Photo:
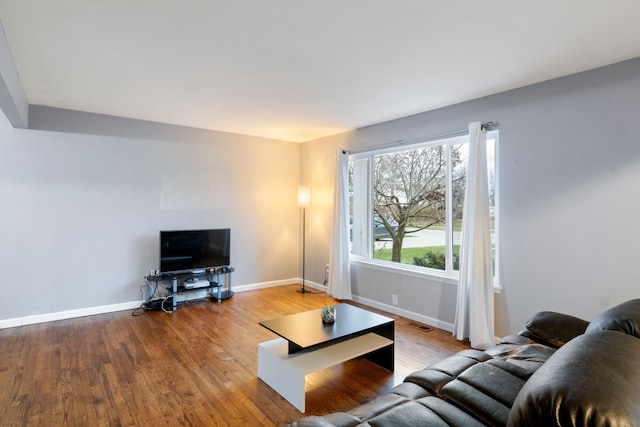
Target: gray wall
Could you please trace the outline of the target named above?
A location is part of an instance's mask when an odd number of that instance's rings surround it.
[[[0,321],[44,314],[140,301],[142,278],[150,270],[158,267],[158,230],[231,227],[231,261],[236,269],[232,280],[235,286],[264,284],[282,280],[289,282],[299,276],[299,210],[296,206],[300,144],[42,107],[31,106],[29,130],[0,127],[0,263],[1,279]]]
[[[308,182],[316,193],[327,194],[333,191],[334,150],[339,147],[356,150],[396,141],[436,135],[465,128],[469,121],[499,121],[500,139],[499,158],[501,273],[503,290],[496,298],[496,334],[516,333],[532,313],[539,310],[555,310],[590,319],[602,310],[626,299],[640,297],[640,272],[634,268],[639,252],[636,245],[640,238],[640,202],[636,196],[640,181],[640,58],[629,61],[460,104],[305,143],[302,150],[302,180]],[[393,272],[381,272],[365,265],[356,265],[353,272],[353,290],[363,301],[445,327],[453,322],[457,284],[436,278],[429,279]],[[331,201],[324,196],[310,208],[314,225],[307,240],[313,242],[311,280],[322,281],[324,265],[328,262]],[[391,293],[399,294],[399,306],[391,306]]]
[[[295,204],[298,183],[312,185],[312,204],[307,210],[307,281],[323,284],[329,252],[335,159],[334,154],[338,146],[356,150],[405,139],[432,136],[464,128],[469,121],[492,120],[500,122],[501,260],[502,293],[496,296],[496,334],[501,335],[519,330],[533,311],[556,310],[589,319],[615,303],[638,296],[639,273],[634,269],[640,232],[640,202],[634,197],[640,180],[640,58],[607,67],[297,145],[285,142],[34,106],[29,112],[30,130],[0,126],[0,266],[3,276],[0,320],[100,306],[139,301],[142,276],[157,265],[157,237],[159,229],[232,227],[232,262],[236,267],[234,285],[271,284],[294,279],[300,275],[300,211]],[[455,281],[377,270],[359,263],[353,270],[354,292],[361,301],[444,327],[450,327],[455,309]],[[390,305],[393,293],[399,294],[399,306]]]

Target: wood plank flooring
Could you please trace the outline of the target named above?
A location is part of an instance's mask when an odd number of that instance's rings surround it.
[[[426,333],[410,320],[362,306],[396,319],[395,372],[391,373],[365,359],[358,359],[309,375],[306,384],[306,414],[302,414],[257,378],[257,343],[275,338],[274,334],[259,325],[259,321],[339,303],[323,293],[302,294],[295,292],[299,284],[238,293],[231,299],[220,303],[208,301],[193,303],[169,314],[155,311],[136,316],[127,311],[0,330],[0,404],[3,410],[0,426],[156,426],[280,426],[305,415],[347,410],[391,389],[410,373],[469,346],[455,340],[450,333],[437,329]]]

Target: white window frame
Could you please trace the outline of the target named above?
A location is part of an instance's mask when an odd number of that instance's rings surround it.
[[[355,153],[349,156],[349,162],[367,159],[365,180],[367,189],[366,194],[366,220],[362,221],[363,227],[363,240],[366,253],[362,254],[350,253],[350,262],[357,264],[362,264],[386,271],[393,271],[419,277],[436,278],[444,282],[458,284],[459,270],[453,270],[453,218],[452,199],[451,146],[469,143],[469,134],[458,135],[391,147]],[[373,205],[373,181],[374,177],[373,160],[375,156],[395,152],[412,150],[425,147],[442,146],[447,145],[446,215],[445,228],[446,270],[442,270],[376,259],[373,253],[374,242],[372,233]],[[490,131],[487,136],[488,140],[495,139],[494,159],[495,163],[495,188],[494,211],[495,258],[494,287],[497,291],[501,289],[498,282],[499,238],[499,194],[498,147],[499,136],[498,131]],[[357,211],[356,205],[353,213]]]

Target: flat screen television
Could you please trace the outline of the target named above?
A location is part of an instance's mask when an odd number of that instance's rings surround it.
[[[230,229],[212,229],[208,230],[194,230],[160,231],[160,261],[159,266],[160,274],[191,273],[197,274],[206,272],[207,269],[230,265]]]

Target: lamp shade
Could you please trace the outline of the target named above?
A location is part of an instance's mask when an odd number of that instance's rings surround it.
[[[298,206],[303,207],[308,207],[310,204],[310,187],[308,186],[299,186],[298,189]]]

